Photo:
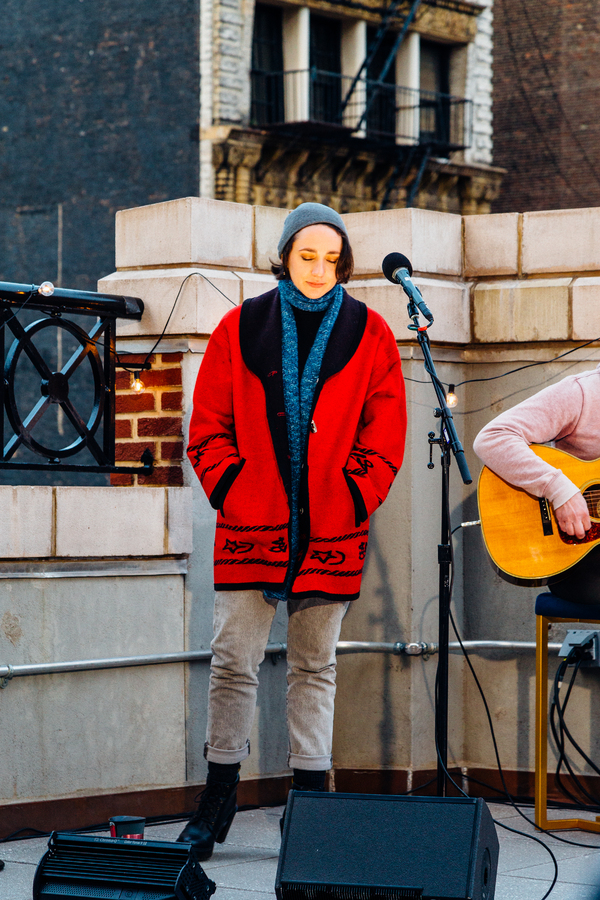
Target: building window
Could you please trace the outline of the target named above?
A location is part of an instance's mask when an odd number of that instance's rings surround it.
[[[376,39],[377,31],[363,20],[333,18],[312,12],[306,5],[273,6],[257,2],[255,9],[252,63],[251,122],[260,128],[290,124],[320,123],[326,131],[341,125],[347,133],[381,142],[425,146],[429,155],[446,156],[454,150],[470,146],[470,103],[463,99],[449,95],[453,46],[424,39],[416,32],[406,33],[394,60],[383,73],[392,54],[398,34],[388,31],[365,72],[361,65]]]
[[[310,119],[318,122],[341,123],[341,22],[337,20],[311,14],[310,19],[310,86],[311,90],[310,103]]]
[[[252,53],[252,108],[251,115],[253,123],[257,125],[268,125],[282,122],[284,118],[283,43],[283,20],[281,8],[256,3],[255,11]]]

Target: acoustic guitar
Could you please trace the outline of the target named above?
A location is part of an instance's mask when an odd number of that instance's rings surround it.
[[[479,515],[485,544],[495,569],[506,580],[514,584],[533,586],[546,584],[550,578],[568,570],[600,542],[600,460],[583,461],[563,451],[540,445],[532,445],[531,449],[539,457],[560,470],[579,487],[586,501],[593,525],[582,540],[568,535],[559,529],[551,504],[543,498],[539,498],[509,484],[485,466],[481,472],[478,484]]]

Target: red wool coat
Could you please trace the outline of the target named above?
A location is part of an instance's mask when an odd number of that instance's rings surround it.
[[[218,510],[214,556],[215,590],[281,589],[289,562],[289,522],[290,466],[283,391],[281,321],[278,289],[250,300],[224,316],[210,339],[195,386],[188,455],[212,506]],[[300,563],[291,594],[296,598],[317,596],[335,600],[357,599],[368,540],[369,516],[384,500],[402,462],[406,427],[406,407],[400,359],[394,336],[381,316],[345,293],[325,354],[314,400],[311,430],[300,489]]]

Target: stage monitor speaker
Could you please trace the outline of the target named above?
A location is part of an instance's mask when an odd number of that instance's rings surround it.
[[[370,900],[375,897],[387,900],[490,900],[494,897],[499,848],[496,832],[489,810],[483,800],[466,798],[408,797],[387,795],[305,792],[291,791],[288,800],[275,887],[278,900]]]
[[[106,900],[207,900],[216,891],[215,883],[206,876],[191,845],[184,843],[108,838],[66,833],[53,833],[49,841],[49,849],[38,864],[33,883],[33,900],[89,900],[94,897]]]

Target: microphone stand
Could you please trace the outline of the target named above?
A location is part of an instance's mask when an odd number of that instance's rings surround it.
[[[447,405],[445,391],[437,375],[430,351],[430,343],[427,331],[433,321],[433,316],[428,325],[419,326],[419,310],[413,298],[409,296],[408,313],[412,321],[408,328],[415,332],[424,357],[426,371],[431,378],[439,406],[435,411],[435,417],[441,419],[438,438],[434,432],[429,432],[430,458],[428,468],[433,469],[432,455],[433,445],[438,444],[441,450],[442,480],[441,541],[438,546],[439,590],[438,665],[436,679],[435,734],[437,757],[437,796],[446,796],[447,780],[449,623],[450,613],[450,573],[452,562],[451,529],[449,506],[449,481],[451,454],[455,457],[463,483],[470,484],[472,480],[461,443],[458,437],[451,412]]]

